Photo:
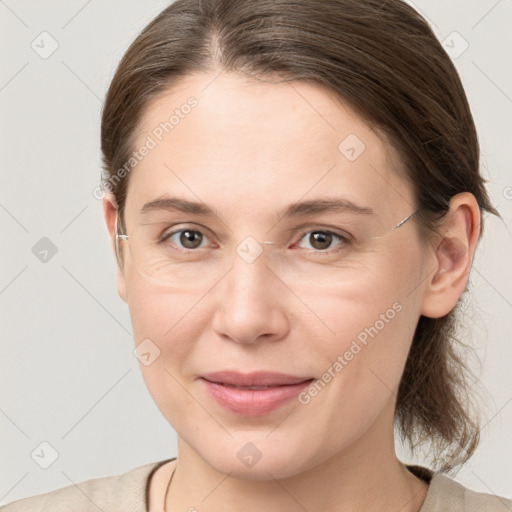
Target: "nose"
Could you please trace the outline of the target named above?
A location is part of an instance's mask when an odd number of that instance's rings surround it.
[[[243,344],[250,344],[265,340],[274,342],[287,336],[291,324],[288,303],[292,294],[286,292],[286,287],[268,265],[268,261],[264,254],[264,245],[256,252],[254,239],[252,243],[240,245],[232,260],[232,267],[217,286],[216,307],[213,324],[213,328],[217,335],[224,339]]]

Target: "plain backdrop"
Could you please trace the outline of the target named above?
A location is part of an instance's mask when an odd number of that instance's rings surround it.
[[[93,195],[100,178],[100,111],[105,93],[119,59],[142,28],[170,2],[166,1],[87,0],[0,0],[1,65],[0,70],[1,147],[0,232],[1,236],[0,295],[1,341],[0,350],[0,504],[94,478],[122,473],[136,466],[176,456],[176,434],[157,409],[142,380],[138,362],[132,352],[134,345],[127,305],[117,296],[114,261],[101,213],[101,202]],[[512,2],[508,0],[418,0],[412,4],[427,18],[441,41],[445,41],[465,85],[479,133],[482,152],[482,171],[489,181],[488,190],[504,221],[487,215],[485,236],[477,251],[471,278],[463,337],[472,343],[483,364],[475,370],[487,392],[482,403],[486,419],[481,445],[471,461],[454,478],[473,489],[512,497],[512,391],[511,364],[512,273],[511,268],[512,156],[512,62],[509,57],[512,46]]]

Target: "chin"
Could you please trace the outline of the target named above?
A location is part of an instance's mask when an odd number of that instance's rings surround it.
[[[322,462],[316,447],[297,442],[293,443],[284,436],[272,438],[269,434],[269,429],[257,436],[250,435],[245,432],[239,435],[233,434],[233,437],[225,436],[217,441],[211,438],[194,439],[191,445],[196,455],[202,459],[216,471],[234,478],[245,480],[264,480],[281,479],[292,477],[313,467]]]

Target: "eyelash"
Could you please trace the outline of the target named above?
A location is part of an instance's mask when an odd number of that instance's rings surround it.
[[[328,255],[336,253],[344,249],[346,245],[350,244],[350,239],[348,236],[339,234],[330,230],[324,229],[310,229],[301,233],[299,238],[299,242],[307,235],[313,233],[320,233],[332,235],[341,241],[339,248],[334,250],[327,250],[305,249],[305,250],[319,254],[326,254]],[[159,239],[159,243],[165,243],[173,236],[184,231],[191,231],[196,233],[200,233],[206,236],[202,231],[188,227],[185,227],[178,230],[164,234]],[[183,249],[173,244],[179,252],[198,252],[200,248],[192,249]]]

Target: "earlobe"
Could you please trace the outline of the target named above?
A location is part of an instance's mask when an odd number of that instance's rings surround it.
[[[123,301],[127,302],[126,295],[126,285],[123,271],[117,258],[116,249],[116,241],[115,237],[116,233],[117,205],[114,197],[111,193],[107,193],[103,200],[103,213],[112,249],[116,260],[117,276],[117,289],[119,295]]]
[[[467,192],[455,195],[450,202],[450,210],[446,215],[440,230],[440,237],[434,251],[434,270],[430,273],[425,285],[421,311],[422,316],[434,318],[439,318],[449,313],[456,305],[466,286],[474,253],[480,232],[480,209],[474,196]]]

